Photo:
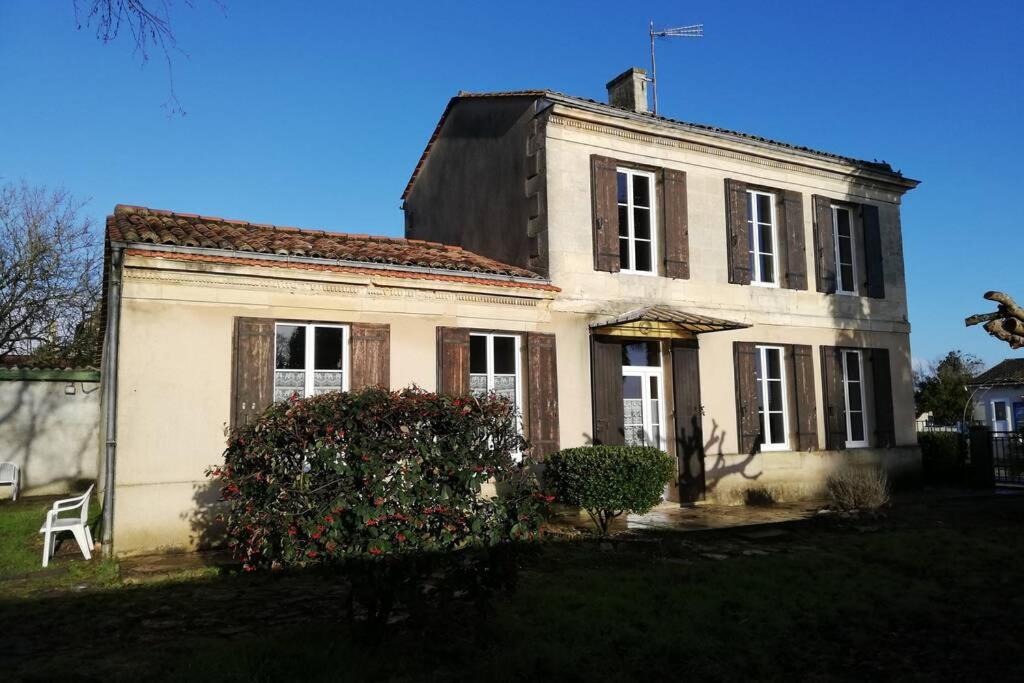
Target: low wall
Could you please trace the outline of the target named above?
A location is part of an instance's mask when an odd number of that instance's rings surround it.
[[[0,373],[0,461],[13,462],[21,468],[21,495],[60,494],[81,489],[83,480],[94,481],[97,476],[99,449],[100,394],[99,373],[91,370],[32,370],[2,369]],[[0,486],[0,497],[10,497],[12,487]]]

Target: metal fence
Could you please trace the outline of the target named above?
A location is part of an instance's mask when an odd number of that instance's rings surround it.
[[[1024,435],[1018,432],[992,432],[991,440],[992,450],[993,478],[997,484],[1024,485]]]
[[[915,423],[917,432],[936,432],[966,434],[969,430],[971,425],[970,423],[961,423],[950,425],[937,424],[931,421],[925,420],[920,420]]]

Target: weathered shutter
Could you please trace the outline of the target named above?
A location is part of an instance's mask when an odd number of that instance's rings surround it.
[[[686,180],[686,172],[666,168],[661,170],[662,206],[664,233],[664,253],[665,275],[670,278],[685,279],[690,277],[689,263],[688,222]]]
[[[349,384],[351,391],[373,386],[377,386],[386,389],[390,388],[390,326],[386,324],[377,324],[360,323],[350,325],[350,366],[351,378]]]
[[[526,337],[527,357],[528,434],[533,459],[540,461],[559,450],[559,415],[556,348],[555,335],[543,333],[528,333]]]
[[[795,437],[794,450],[811,451],[818,450],[816,400],[814,386],[813,348],[808,345],[789,345],[789,359],[791,404],[794,416],[792,430]]]
[[[470,345],[470,334],[468,329],[447,327],[437,327],[437,371],[438,375],[437,388],[438,392],[453,395],[467,395],[469,391]]]
[[[234,322],[231,427],[236,428],[244,425],[255,419],[268,406],[273,402],[273,387],[275,332],[275,321],[270,319],[237,317]]]
[[[868,296],[874,298],[885,298],[883,255],[879,215],[879,210],[877,206],[864,204],[861,208],[866,266],[866,291]]]
[[[842,362],[839,347],[821,346],[821,359],[823,390],[823,397],[825,408],[826,450],[841,450],[845,448],[846,434],[846,412],[845,397],[843,387],[843,377]]]
[[[591,349],[592,363],[592,390],[594,430],[593,443],[597,445],[624,445],[624,415],[622,385],[622,343],[616,341],[599,337],[592,337]]]
[[[786,257],[779,262],[785,265],[781,269],[783,277],[781,283],[785,288],[797,290],[807,290],[806,254],[802,197],[801,193],[787,190],[780,192],[780,202],[782,218],[780,223],[782,227],[780,241],[780,255]]]
[[[705,489],[704,452],[702,425],[703,411],[701,403],[699,369],[699,352],[697,346],[677,342],[672,344],[672,374],[674,402],[674,419],[677,457],[679,462],[679,489],[681,502],[691,502],[704,499]]]
[[[757,349],[753,343],[734,342],[734,357],[738,446],[740,454],[752,454],[758,451],[761,431],[758,413],[758,403],[756,381],[756,359]]]
[[[835,246],[833,232],[833,220],[830,199],[819,195],[813,195],[812,200],[814,215],[814,230],[815,264],[817,280],[817,291],[824,293],[833,293],[837,291],[836,260]]]
[[[593,221],[594,266],[597,271],[618,272],[620,268],[617,187],[617,165],[615,159],[594,155],[591,157],[592,179]]]
[[[872,369],[876,447],[895,447],[895,425],[890,363],[890,355],[888,349],[870,349]]]
[[[729,282],[737,284],[750,284],[751,280],[749,233],[747,218],[747,197],[746,184],[740,181],[729,179],[725,179],[727,235],[727,248],[729,272]]]

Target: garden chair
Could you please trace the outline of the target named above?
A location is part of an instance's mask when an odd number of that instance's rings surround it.
[[[47,568],[49,559],[55,551],[57,534],[63,531],[70,531],[74,536],[86,560],[91,560],[91,553],[93,546],[92,536],[87,522],[89,501],[94,485],[90,485],[87,491],[83,495],[56,501],[47,513],[46,520],[39,532],[44,534],[44,542],[42,566]],[[71,517],[59,517],[60,513],[78,511],[78,515]]]
[[[12,501],[16,501],[20,488],[20,468],[15,463],[9,462],[0,462],[0,485],[10,485],[13,487],[12,494]]]

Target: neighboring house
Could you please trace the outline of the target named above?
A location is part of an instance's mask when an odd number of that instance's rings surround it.
[[[672,501],[734,500],[749,486],[773,486],[792,496],[821,494],[826,474],[846,464],[882,467],[895,477],[915,477],[921,465],[916,439],[899,206],[903,194],[917,185],[890,167],[648,114],[643,71],[630,70],[608,85],[611,105],[545,91],[459,95],[450,101],[404,193],[407,240],[307,231],[122,206],[108,219],[108,292],[105,378],[109,410],[117,425],[106,437],[116,451],[114,548],[119,552],[207,543],[216,495],[202,475],[223,451],[225,428],[252,419],[275,398],[376,384],[462,393],[496,391],[517,402],[532,449],[523,456],[536,461],[560,448],[591,443],[655,444],[677,458],[680,475],[667,494]]]
[[[972,394],[972,400],[974,404],[973,419],[988,426],[994,431],[1016,431],[1024,427],[1024,359],[1006,359],[990,369],[978,375],[967,385]]]

